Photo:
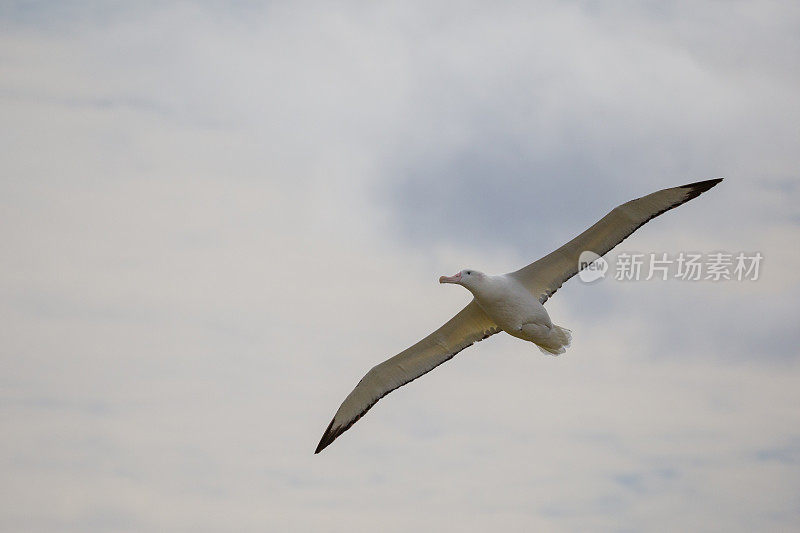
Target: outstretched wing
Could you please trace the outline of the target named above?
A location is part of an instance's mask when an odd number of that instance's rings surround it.
[[[361,380],[340,406],[321,439],[315,453],[320,452],[357,421],[380,399],[392,391],[430,371],[434,368],[455,356],[460,351],[500,330],[473,300],[462,310],[436,331],[406,350],[372,368]]]
[[[548,255],[521,269],[509,274],[521,282],[543,303],[569,279],[579,271],[579,257],[582,252],[591,251],[601,257],[651,219],[694,198],[721,182],[723,178],[719,178],[662,190],[620,205],[615,208],[599,221],[574,239]]]

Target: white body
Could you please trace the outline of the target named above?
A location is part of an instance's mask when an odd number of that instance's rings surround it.
[[[536,324],[549,329],[553,326],[549,316],[543,305],[523,286],[517,281],[503,275],[494,276],[484,275],[483,282],[467,288],[473,293],[479,305],[495,323],[508,333],[517,336],[518,332],[524,324]]]
[[[543,304],[518,280],[508,275],[489,275],[473,270],[464,270],[458,274],[459,283],[472,292],[478,305],[499,328],[512,336],[535,343],[543,352],[554,355],[564,353],[571,340],[570,331],[553,324]]]

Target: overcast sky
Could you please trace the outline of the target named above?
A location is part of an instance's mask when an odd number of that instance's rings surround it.
[[[567,531],[786,530],[800,528],[800,272],[800,8],[796,2],[508,3],[331,3],[5,1],[0,7],[0,465],[0,529],[11,531]],[[568,282],[547,305],[555,322],[573,330],[573,347],[557,359],[505,334],[495,336],[389,396],[319,456],[312,452],[340,402],[370,367],[420,339],[470,300],[463,288],[437,285],[438,276],[470,267],[496,274],[518,268],[565,242],[621,202],[667,187],[725,176],[721,186],[646,225],[618,248],[624,252],[760,252],[764,257],[758,281]]]

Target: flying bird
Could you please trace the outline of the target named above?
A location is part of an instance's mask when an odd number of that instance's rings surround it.
[[[441,276],[438,282],[462,285],[474,295],[469,304],[441,327],[411,347],[372,368],[344,400],[323,435],[315,451],[319,453],[356,422],[379,400],[394,390],[420,377],[475,343],[502,331],[520,339],[534,343],[543,353],[558,355],[564,353],[571,341],[571,331],[554,324],[543,304],[568,280],[587,265],[578,260],[586,250],[601,257],[651,219],[696,197],[721,182],[722,177],[662,190],[617,206],[594,225],[560,248],[519,270],[501,275],[489,275],[473,269],[465,269],[452,276]]]

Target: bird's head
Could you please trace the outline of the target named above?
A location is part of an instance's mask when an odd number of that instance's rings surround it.
[[[465,269],[452,276],[442,276],[438,279],[440,283],[452,283],[461,285],[473,292],[486,281],[487,277],[484,273],[471,269]]]

